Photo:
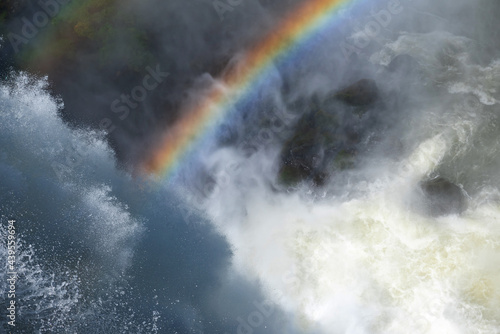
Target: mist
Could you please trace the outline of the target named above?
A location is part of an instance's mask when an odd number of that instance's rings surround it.
[[[494,0],[465,1],[429,0],[351,1],[329,23],[270,65],[259,82],[221,118],[168,176],[145,174],[141,168],[193,104],[203,100],[216,85],[234,93],[222,78],[244,64],[246,54],[303,1],[127,1],[59,3],[53,17],[35,36],[13,48],[11,32],[22,36],[23,17],[30,19],[42,8],[36,1],[6,2],[1,28],[0,141],[1,238],[6,241],[8,220],[15,219],[17,236],[16,333],[368,333],[497,333],[500,327],[499,212],[500,184],[498,144],[500,73],[497,18],[500,7]],[[9,291],[8,271],[0,271],[0,289]],[[9,330],[7,312],[2,311],[1,327]],[[7,260],[8,247],[2,242],[0,253]],[[0,304],[5,311],[9,302],[6,297]]]

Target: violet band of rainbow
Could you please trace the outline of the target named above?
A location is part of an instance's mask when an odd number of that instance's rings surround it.
[[[232,106],[246,95],[266,72],[275,60],[287,54],[295,46],[320,31],[330,22],[340,16],[341,9],[349,4],[360,0],[310,0],[302,4],[288,15],[274,30],[248,51],[241,63],[219,80],[225,88],[216,87],[191,108],[183,111],[179,120],[169,129],[167,134],[163,137],[142,166],[142,170],[149,174],[156,174],[163,178],[167,177],[181,165],[184,158],[219,120],[227,116]]]

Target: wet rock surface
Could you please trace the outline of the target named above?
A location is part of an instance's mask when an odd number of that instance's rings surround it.
[[[369,105],[377,101],[379,94],[378,89],[376,84],[373,80],[369,79],[361,79],[353,84],[341,90],[335,94],[335,98],[349,105],[354,106],[364,106]]]
[[[313,180],[314,183],[319,185],[323,183],[326,176],[323,170],[324,168],[325,149],[335,143],[335,130],[338,125],[335,116],[321,110],[317,110],[304,115],[299,121],[292,137],[285,144],[282,151],[281,160],[280,179],[284,184],[291,185],[299,182],[303,180]]]
[[[313,99],[308,103],[300,102],[295,105],[306,111],[296,124],[293,133],[283,146],[280,158],[279,181],[286,186],[294,185],[302,181],[308,181],[317,186],[322,186],[333,173],[354,167],[360,144],[374,124],[366,114],[372,104],[379,99],[378,88],[373,80],[362,79],[330,96],[323,100]],[[360,113],[359,107],[363,109]]]
[[[438,177],[431,179],[422,181],[420,185],[425,197],[424,201],[425,207],[429,214],[435,217],[453,214],[459,214],[466,210],[466,199],[464,193],[460,187],[446,179],[442,177]]]

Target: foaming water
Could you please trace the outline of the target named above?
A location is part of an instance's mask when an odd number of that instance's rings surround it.
[[[491,165],[499,167],[496,128],[499,124],[495,113],[499,83],[494,78],[499,63],[493,62],[485,67],[472,64],[468,58],[467,39],[444,33],[428,34],[404,34],[371,57],[372,62],[384,66],[399,54],[409,54],[418,59],[424,69],[422,103],[407,106],[413,109],[412,115],[405,124],[392,130],[399,134],[405,150],[396,159],[384,157],[377,153],[368,154],[355,170],[337,173],[322,195],[305,185],[289,193],[272,191],[267,176],[275,172],[279,149],[268,147],[248,158],[226,149],[214,154],[208,163],[219,186],[203,205],[215,223],[228,238],[234,249],[234,267],[240,272],[261,282],[270,299],[295,315],[293,320],[302,332],[341,333],[498,333],[500,329],[500,227],[498,223],[500,216],[498,171],[494,172]],[[464,213],[433,217],[425,213],[418,203],[421,193],[418,182],[436,175],[448,177],[461,186],[467,198],[468,208]],[[223,170],[229,163],[236,163],[237,167]]]
[[[477,194],[478,200],[472,197],[469,210],[459,217],[455,215],[438,218],[425,217],[414,210],[408,202],[411,197],[409,190],[417,189],[420,176],[433,171],[443,153],[444,143],[437,137],[423,143],[400,167],[403,174],[392,173],[374,182],[364,182],[364,195],[348,201],[341,201],[331,198],[314,203],[305,203],[299,196],[275,195],[262,191],[252,191],[246,198],[245,215],[235,218],[235,214],[224,215],[217,211],[215,220],[223,225],[230,220],[230,225],[221,227],[235,248],[234,266],[246,274],[260,280],[277,303],[296,314],[297,320],[304,329],[319,327],[326,333],[336,332],[357,333],[473,333],[497,333],[500,323],[500,271],[495,263],[500,261],[500,229],[497,223],[500,216],[498,202],[490,200],[498,197],[498,191]]]
[[[33,77],[24,73],[12,73],[10,82],[0,85],[0,170],[2,177],[0,184],[1,238],[0,252],[3,268],[0,272],[0,290],[7,291],[7,220],[15,219],[17,243],[15,268],[17,272],[16,291],[16,333],[110,333],[219,332],[230,331],[237,312],[246,313],[253,305],[243,297],[232,297],[236,286],[259,292],[244,280],[228,279],[233,286],[217,289],[230,254],[226,241],[197,215],[191,212],[186,221],[184,204],[173,198],[168,190],[149,186],[116,167],[116,161],[102,133],[83,128],[73,128],[64,123],[58,114],[62,108],[62,101],[50,95],[47,80]],[[214,302],[219,293],[238,299],[238,308],[229,309]],[[11,329],[6,316],[8,299],[0,299],[0,331]]]
[[[25,322],[20,324],[20,331],[35,332],[60,331],[71,328],[74,321],[73,316],[81,297],[80,282],[77,273],[65,267],[48,269],[43,267],[43,262],[37,257],[37,252],[32,245],[28,245],[21,236],[17,236],[15,272],[23,280],[16,280],[15,294],[17,302],[17,316],[30,319],[29,323]],[[4,271],[0,271],[0,288],[4,291],[10,291],[7,279],[13,278]],[[7,268],[8,251],[6,242],[0,245],[0,254],[3,266]],[[0,236],[3,240],[7,240],[7,229],[0,229]],[[0,304],[4,310],[8,307],[8,301],[6,297]]]
[[[305,183],[287,189],[276,181],[281,149],[304,110],[286,110],[300,99],[328,93],[352,81],[339,62],[338,35],[331,44],[326,39],[316,59],[303,59],[302,68],[293,73],[293,64],[273,64],[271,79],[245,110],[226,122],[231,133],[224,143],[213,137],[167,187],[177,187],[188,203],[200,207],[184,215],[165,189],[141,189],[138,181],[116,168],[112,151],[100,132],[67,126],[58,115],[64,103],[48,93],[48,83],[21,73],[0,87],[0,171],[4,177],[0,185],[2,220],[16,218],[18,226],[19,332],[138,333],[186,332],[201,333],[238,332],[238,320],[256,313],[253,301],[270,300],[279,306],[278,318],[287,323],[268,330],[277,333],[500,333],[500,153],[498,106],[500,63],[487,55],[483,64],[473,60],[477,40],[454,33],[413,29],[408,20],[408,32],[393,33],[407,12],[390,23],[377,39],[380,46],[361,50],[369,61],[356,71],[377,80],[385,105],[378,109],[377,127],[367,127],[369,140],[353,169],[335,172],[324,187],[317,188]],[[439,175],[457,184],[468,201],[466,211],[434,218],[425,209],[420,181]],[[391,73],[387,68],[397,56],[410,55],[419,67],[410,74]],[[216,235],[208,224],[198,224],[201,211],[223,237]],[[274,110],[282,125],[269,126],[269,110]],[[5,291],[6,277],[0,270],[0,289]],[[5,243],[0,243],[0,257],[6,258]],[[308,73],[311,63],[322,74]],[[397,152],[391,144],[395,137],[400,146]],[[254,332],[267,332],[265,324]],[[0,240],[7,234],[2,224]],[[419,19],[431,16],[420,11]],[[372,121],[360,115],[362,123]],[[402,2],[405,12],[410,2]],[[445,20],[433,14],[438,22]]]
[[[8,182],[13,182],[12,188],[6,187],[4,194],[11,194],[6,200],[4,215],[16,216],[23,214],[25,222],[24,229],[32,228],[46,231],[55,230],[58,226],[67,233],[84,231],[88,236],[87,241],[95,244],[95,249],[112,257],[117,270],[122,270],[128,266],[131,249],[134,237],[141,229],[140,222],[132,217],[111,193],[111,188],[106,182],[127,182],[128,178],[115,172],[113,155],[100,134],[82,129],[73,130],[64,124],[57,114],[63,103],[47,94],[47,81],[33,78],[25,74],[20,74],[10,86],[1,86],[2,108],[2,129],[1,138],[4,143],[1,168],[6,172]],[[87,222],[78,226],[81,221]]]
[[[84,319],[93,323],[92,330],[99,330],[103,323],[114,324],[118,331],[118,322],[124,322],[139,332],[152,326],[146,322],[137,324],[120,292],[123,284],[122,274],[130,267],[135,245],[143,230],[141,219],[132,216],[127,205],[116,198],[116,188],[130,182],[130,178],[116,171],[113,156],[101,134],[83,129],[72,129],[65,125],[57,114],[62,105],[61,101],[51,96],[47,91],[47,82],[22,73],[14,76],[10,84],[0,86],[0,140],[2,144],[0,163],[3,179],[0,185],[1,195],[2,226],[0,236],[1,240],[7,240],[7,219],[15,219],[17,243],[15,269],[17,273],[16,288],[16,331],[20,333],[42,333],[85,332],[88,324]],[[1,270],[0,277],[2,291],[7,291],[7,271]],[[0,256],[7,261],[6,242],[1,242]],[[5,312],[2,312],[1,326],[7,328]],[[6,309],[9,299],[5,298],[2,303],[2,309]],[[112,314],[111,309],[121,309],[121,314]]]

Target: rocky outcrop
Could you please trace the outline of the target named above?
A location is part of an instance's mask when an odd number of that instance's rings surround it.
[[[377,86],[373,80],[367,79],[361,79],[355,83],[335,93],[334,97],[339,100],[349,105],[354,106],[366,106],[372,104],[378,100],[379,94]]]
[[[325,176],[322,170],[323,166],[324,153],[324,144],[328,145],[334,142],[333,134],[334,130],[337,126],[337,122],[334,116],[318,109],[305,115],[298,122],[293,135],[284,145],[281,156],[281,166],[279,174],[280,181],[286,185],[292,185],[304,180],[310,180],[319,185],[323,183]]]
[[[300,110],[309,109],[299,120],[289,140],[284,143],[280,158],[279,181],[286,186],[292,186],[303,181],[308,181],[317,186],[324,184],[328,177],[336,171],[345,170],[354,167],[358,150],[357,147],[364,135],[366,125],[361,124],[361,115],[365,114],[379,98],[378,88],[373,80],[363,79],[331,95],[322,101],[317,97],[313,98],[309,103],[302,101],[297,102],[292,106]]]
[[[302,117],[297,124],[293,136],[284,144],[281,155],[280,164],[279,178],[282,184],[289,186],[294,185],[302,181],[311,181],[315,186],[322,186],[330,174],[337,170],[343,170],[353,167],[356,154],[355,144],[359,142],[360,137],[354,128],[343,128],[334,114],[319,109],[315,111],[310,112]]]
[[[422,181],[420,185],[425,197],[424,202],[426,210],[433,216],[440,216],[452,214],[459,214],[466,210],[466,198],[461,188],[455,184],[442,177],[437,177],[432,179]]]

